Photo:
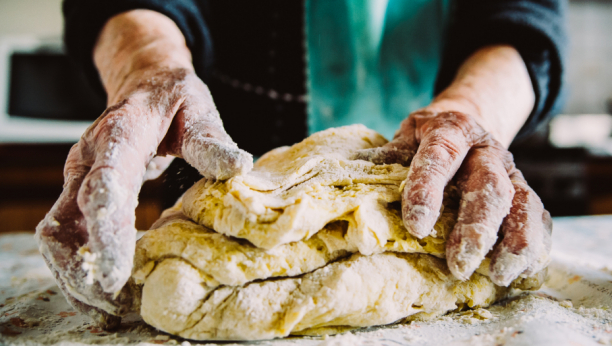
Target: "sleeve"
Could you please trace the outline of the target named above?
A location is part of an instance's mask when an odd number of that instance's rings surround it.
[[[99,33],[104,25],[111,17],[120,13],[135,9],[148,9],[162,13],[174,21],[182,32],[191,51],[196,73],[203,78],[212,62],[212,42],[210,33],[204,19],[205,4],[196,0],[64,0],[62,8],[65,22],[64,29],[64,42],[67,53],[83,72],[88,81],[98,93],[105,93],[93,61],[93,49]]]
[[[530,116],[517,136],[522,137],[535,130],[538,125],[546,121],[560,108],[564,92],[563,87],[564,62],[567,40],[564,15],[566,8],[565,0],[454,0],[451,10],[451,19],[448,27],[442,61],[435,88],[435,94],[439,93],[451,83],[460,66],[473,52],[485,46],[495,44],[509,44],[516,48],[521,55],[529,72],[536,98],[534,107]]]

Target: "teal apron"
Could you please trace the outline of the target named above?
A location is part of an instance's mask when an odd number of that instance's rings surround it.
[[[441,60],[444,34],[448,17],[450,0],[306,0],[306,37],[308,109],[308,129],[310,134],[327,128],[359,123],[377,131],[390,139],[409,113],[427,105],[432,99],[435,80]]]

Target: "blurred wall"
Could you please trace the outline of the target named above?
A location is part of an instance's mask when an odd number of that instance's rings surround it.
[[[570,2],[568,18],[568,23],[570,34],[569,62],[567,70],[568,96],[563,112],[570,114],[597,113],[605,113],[609,112],[607,102],[612,96],[612,1],[595,1],[575,0]],[[31,34],[57,37],[61,35],[62,29],[61,0],[0,0],[0,35]]]
[[[34,34],[48,37],[52,36],[56,37],[61,36],[62,28],[61,0],[0,0],[0,35],[11,35]]]
[[[51,207],[62,190],[63,178],[63,165],[71,145],[60,144],[26,145],[12,145],[0,144],[0,232],[23,231],[33,231],[35,227]],[[35,35],[39,37],[62,37],[63,21],[61,10],[62,0],[0,0],[0,36],[13,35]],[[144,184],[136,214],[136,228],[147,229],[161,214],[161,205],[159,195],[161,179]]]
[[[567,79],[569,95],[563,112],[569,114],[600,113],[606,113],[610,111],[607,104],[612,97],[612,1],[583,1],[570,1],[570,10],[568,16],[568,22],[570,39],[569,60],[567,71]]]

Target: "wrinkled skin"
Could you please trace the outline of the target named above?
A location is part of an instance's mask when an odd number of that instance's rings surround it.
[[[248,172],[252,167],[252,156],[239,149],[225,132],[209,91],[193,71],[192,58],[184,37],[172,20],[157,12],[146,10],[131,10],[115,16],[104,25],[94,49],[94,61],[108,95],[109,107],[70,151],[64,170],[64,190],[51,210],[38,226],[36,235],[42,254],[68,301],[78,310],[90,316],[103,328],[110,329],[119,325],[121,315],[138,307],[129,280],[135,248],[134,212],[141,183],[160,174],[171,161],[169,155],[183,158],[208,178],[224,179]],[[453,83],[436,98],[435,106],[444,109],[433,112],[417,112],[404,121],[395,139],[384,147],[361,153],[362,158],[378,162],[414,162],[403,193],[403,215],[407,229],[417,237],[424,237],[431,230],[440,208],[444,186],[455,176],[463,197],[458,223],[448,242],[447,256],[451,270],[459,279],[468,277],[497,240],[499,224],[503,238],[494,249],[491,267],[494,282],[505,285],[518,275],[535,273],[547,263],[550,246],[550,218],[539,200],[513,165],[511,156],[495,138],[507,146],[527,118],[533,106],[533,89],[529,75],[519,53],[511,46],[493,46],[480,49],[461,66]],[[478,115],[478,123],[471,117]]]
[[[130,310],[132,302],[129,285],[122,289],[130,277],[136,240],[135,217],[138,193],[147,173],[147,167],[155,156],[171,155],[183,158],[208,178],[226,179],[232,176],[248,172],[252,167],[252,156],[238,148],[225,131],[208,89],[190,69],[156,69],[141,69],[131,74],[122,85],[118,102],[108,108],[71,149],[64,170],[64,190],[52,209],[38,226],[36,235],[43,257],[54,274],[63,292],[75,308],[89,315],[107,330],[119,324],[120,316]],[[157,171],[162,170],[171,160],[156,159],[154,166]]]
[[[493,250],[490,267],[492,282],[507,287],[518,275],[529,276],[539,272],[548,264],[551,245],[552,222],[549,214],[543,207],[541,200],[527,184],[521,173],[514,165],[512,155],[470,116],[459,112],[435,112],[419,111],[403,121],[393,140],[383,147],[362,152],[356,157],[376,162],[411,164],[411,169],[402,193],[402,213],[405,226],[412,235],[422,239],[429,235],[438,217],[442,202],[444,188],[454,176],[461,196],[458,221],[451,233],[447,243],[446,254],[450,270],[457,278],[465,280],[472,274],[495,244],[499,235],[504,237]]]

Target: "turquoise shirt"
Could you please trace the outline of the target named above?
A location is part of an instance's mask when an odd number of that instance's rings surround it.
[[[379,132],[390,139],[409,113],[428,104],[432,100],[435,80],[438,72],[442,54],[444,33],[447,24],[450,0],[306,0],[306,33],[308,109],[308,128],[310,134],[331,127],[360,123]]]

